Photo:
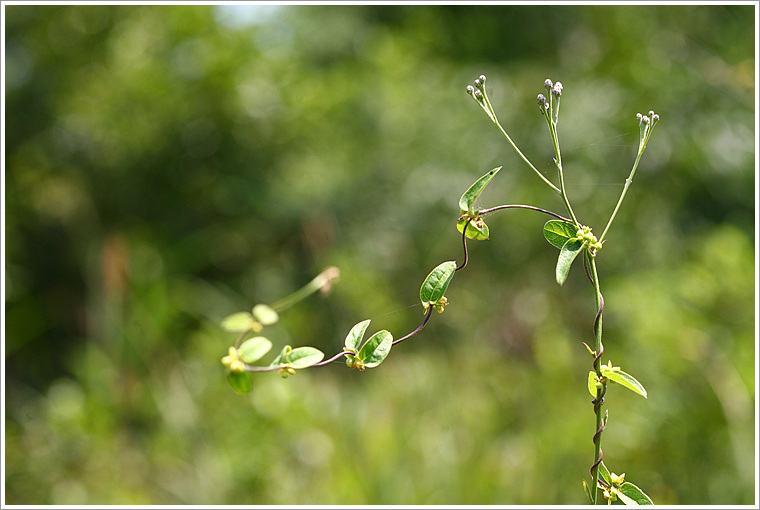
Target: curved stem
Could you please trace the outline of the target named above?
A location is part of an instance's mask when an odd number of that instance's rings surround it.
[[[331,358],[315,364],[310,366],[321,366],[326,365],[335,361],[339,359],[340,357],[351,353],[345,352],[347,351],[342,351]]]
[[[466,230],[468,226],[472,220],[472,218],[468,218],[463,228],[462,234],[462,238],[464,254],[464,259],[461,265],[455,268],[455,271],[462,269],[467,265],[468,259],[468,255],[466,239]]]
[[[421,331],[428,321],[430,317],[433,310],[433,306],[429,306],[428,310],[422,323],[413,331],[407,335],[403,337],[392,342],[392,345],[395,345],[411,337]]]
[[[477,211],[478,215],[483,216],[495,212],[499,210],[513,208],[519,208],[532,210],[540,212],[549,215],[566,222],[573,223],[573,220],[564,217],[556,213],[547,210],[532,206],[519,204],[509,204],[494,207]]]

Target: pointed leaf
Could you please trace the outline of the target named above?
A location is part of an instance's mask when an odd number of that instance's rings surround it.
[[[462,213],[470,213],[472,216],[474,203],[480,194],[494,176],[503,167],[497,167],[481,177],[464,193],[460,199],[459,204]]]
[[[583,487],[586,494],[589,499],[590,502],[593,502],[593,494],[592,494],[590,486],[586,483],[585,479],[583,479],[582,482]]]
[[[596,372],[592,371],[590,371],[588,377],[588,389],[591,395],[595,398],[597,397],[597,390],[596,386],[597,380]]]
[[[316,348],[310,347],[300,347],[293,349],[285,356],[285,360],[289,365],[291,367],[297,369],[309,367],[321,361],[324,357],[324,353]]]
[[[625,387],[646,398],[647,398],[647,393],[644,387],[632,376],[620,370],[611,370],[603,365],[602,368],[602,375],[609,380],[618,383]]]
[[[282,364],[286,362],[288,354],[292,351],[292,347],[289,345],[285,345],[281,351],[275,359],[270,363],[270,367],[276,366],[280,366]]]
[[[420,296],[423,306],[427,306],[438,302],[444,295],[456,269],[456,262],[452,261],[447,261],[434,268],[424,281],[420,291]]]
[[[253,317],[260,322],[263,326],[271,325],[277,323],[279,319],[279,315],[274,309],[269,306],[265,304],[258,304],[253,307],[252,311]]]
[[[573,262],[585,244],[577,239],[569,239],[563,246],[560,252],[556,268],[556,280],[559,285],[563,285],[567,277],[570,268]]]
[[[229,332],[237,332],[239,333],[251,330],[255,321],[250,312],[237,312],[226,317],[220,322],[223,329]]]
[[[489,239],[489,230],[487,225],[481,220],[482,226],[476,226],[474,221],[470,221],[467,225],[467,233],[465,234],[467,238],[475,240],[485,240]],[[460,219],[457,224],[457,228],[460,233],[462,233],[465,225],[467,222],[467,218],[463,219]]]
[[[547,241],[558,249],[562,249],[565,243],[570,239],[576,237],[578,228],[574,224],[559,220],[549,220],[544,226],[543,233]]]
[[[377,366],[386,358],[390,351],[392,344],[393,338],[390,332],[383,330],[376,333],[368,339],[359,352],[359,358],[363,361],[366,368],[372,368]]]
[[[651,498],[635,485],[629,482],[625,482],[620,486],[618,496],[626,505],[653,505]]]
[[[248,393],[251,389],[251,375],[247,372],[237,373],[239,372],[229,372],[227,376],[227,380],[236,392],[241,394]]]
[[[250,338],[243,342],[238,351],[239,356],[242,361],[248,364],[251,364],[260,359],[272,348],[272,342],[264,337],[259,336]]]
[[[361,322],[354,325],[348,334],[345,340],[345,346],[347,350],[354,352],[358,352],[361,341],[369,324],[370,324],[371,319],[366,320]]]
[[[609,485],[613,484],[612,483],[610,473],[603,461],[599,467],[599,472],[601,479],[602,479]],[[604,487],[599,484],[599,489],[604,489]]]

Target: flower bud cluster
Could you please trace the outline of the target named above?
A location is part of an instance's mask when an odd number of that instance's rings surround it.
[[[241,373],[245,372],[245,365],[243,361],[239,358],[239,353],[235,347],[230,347],[228,351],[228,355],[223,357],[221,361],[223,365],[229,368],[231,372],[237,373]]]

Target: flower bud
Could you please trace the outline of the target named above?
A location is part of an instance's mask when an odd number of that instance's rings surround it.
[[[482,74],[481,74],[478,79],[484,84],[486,80],[486,76]]]
[[[554,96],[558,97],[561,96],[563,88],[561,82],[556,82],[553,87],[551,92]]]
[[[467,85],[466,90],[469,95],[473,95],[473,94],[475,90],[473,86],[471,85]]]
[[[544,83],[544,87],[549,91],[552,89],[553,85],[552,81],[551,80],[547,78]]]
[[[657,114],[653,114],[651,118],[653,123],[655,123],[659,121],[659,115]]]
[[[473,94],[476,100],[477,100],[481,103],[484,99],[484,97],[481,91],[479,90],[475,90]]]
[[[636,119],[641,122],[642,118],[642,114],[641,113],[637,113],[636,115]]]

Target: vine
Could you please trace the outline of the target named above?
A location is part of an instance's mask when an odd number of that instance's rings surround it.
[[[448,303],[445,293],[455,273],[465,268],[469,258],[467,240],[487,240],[491,234],[484,218],[496,212],[512,209],[526,209],[552,216],[543,226],[543,235],[548,242],[560,251],[554,273],[557,283],[563,286],[574,260],[582,254],[586,274],[593,287],[597,312],[593,321],[594,347],[582,342],[593,359],[587,382],[595,417],[593,462],[590,468],[591,483],[581,482],[591,504],[597,504],[599,490],[608,504],[619,499],[627,505],[652,504],[651,500],[640,488],[625,480],[625,473],[618,475],[609,471],[603,461],[602,439],[608,420],[608,410],[603,410],[609,383],[616,383],[646,398],[648,393],[635,378],[608,361],[607,366],[601,363],[605,351],[602,339],[603,312],[605,304],[598,275],[596,260],[605,243],[605,238],[629,189],[643,153],[659,117],[654,111],[636,115],[640,129],[637,155],[619,198],[601,235],[597,238],[590,227],[579,222],[567,195],[558,132],[559,115],[563,86],[548,79],[544,83],[547,94],[537,94],[538,109],[546,121],[553,148],[558,186],[543,175],[517,147],[499,121],[488,97],[485,85],[486,78],[483,74],[465,89],[481,107],[521,158],[551,190],[560,195],[570,218],[532,205],[509,204],[483,209],[474,208],[477,199],[502,167],[495,168],[478,179],[464,192],[459,201],[460,214],[456,226],[462,235],[463,259],[461,265],[452,260],[441,263],[426,276],[420,289],[420,300],[424,310],[424,319],[413,331],[396,340],[388,330],[377,331],[364,342],[364,336],[372,320],[368,319],[354,325],[345,338],[343,350],[326,360],[323,351],[309,346],[293,348],[287,344],[268,365],[254,365],[272,349],[272,342],[258,333],[279,320],[279,313],[318,290],[327,291],[340,274],[335,267],[327,268],[304,287],[272,305],[258,304],[249,312],[239,312],[226,317],[221,324],[226,331],[238,333],[238,339],[222,359],[230,383],[237,392],[244,393],[251,390],[251,372],[277,371],[285,379],[300,369],[329,365],[344,358],[348,367],[361,371],[379,366],[387,357],[393,347],[419,333],[429,321],[434,310],[441,314]]]

